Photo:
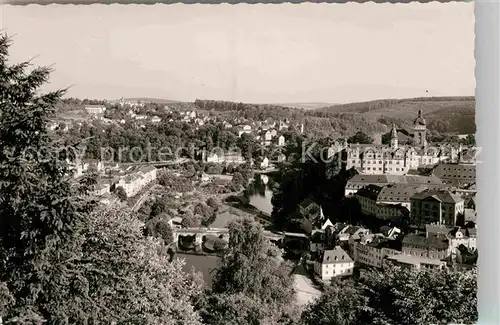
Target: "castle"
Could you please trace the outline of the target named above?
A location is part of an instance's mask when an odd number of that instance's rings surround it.
[[[374,144],[344,144],[346,169],[354,168],[361,174],[369,174],[373,175],[378,174],[406,175],[410,169],[416,169],[420,167],[432,167],[439,163],[452,163],[459,162],[461,149],[448,146],[437,147],[428,145],[426,137],[427,128],[426,122],[420,109],[417,117],[413,123],[413,139],[411,144],[399,144],[398,136],[396,126],[392,125],[390,145]]]

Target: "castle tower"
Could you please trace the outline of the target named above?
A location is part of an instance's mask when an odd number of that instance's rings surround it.
[[[398,139],[397,132],[395,124],[392,125],[391,135],[390,146],[391,144],[391,149],[396,150],[398,147]]]
[[[418,112],[418,117],[414,120],[413,131],[414,129],[413,145],[419,147],[424,147],[427,145],[426,138],[426,122],[422,115],[422,111],[420,109]]]

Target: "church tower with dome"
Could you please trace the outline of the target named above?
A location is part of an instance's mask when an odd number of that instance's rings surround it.
[[[417,118],[414,120],[413,129],[414,132],[413,137],[413,144],[415,147],[419,147],[421,148],[426,147],[427,143],[426,138],[426,122],[422,115],[422,111],[420,110],[419,109]]]

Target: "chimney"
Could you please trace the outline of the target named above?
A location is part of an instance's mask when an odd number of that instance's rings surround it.
[[[381,145],[382,143],[382,134],[378,133],[377,133],[373,135],[373,140],[374,138],[373,144],[376,145]]]

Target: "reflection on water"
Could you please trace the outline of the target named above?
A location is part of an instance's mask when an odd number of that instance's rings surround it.
[[[272,194],[273,194],[272,189],[274,185],[274,181],[270,177],[266,175],[256,174],[254,178],[248,188],[248,195],[250,204],[259,210],[265,213],[270,214],[272,213],[273,207],[271,202]]]
[[[213,280],[214,272],[218,265],[220,258],[216,256],[210,256],[194,255],[178,253],[174,256],[177,258],[181,258],[185,260],[185,264],[183,269],[186,273],[190,273],[193,266],[197,272],[202,272],[206,288],[211,288]]]

